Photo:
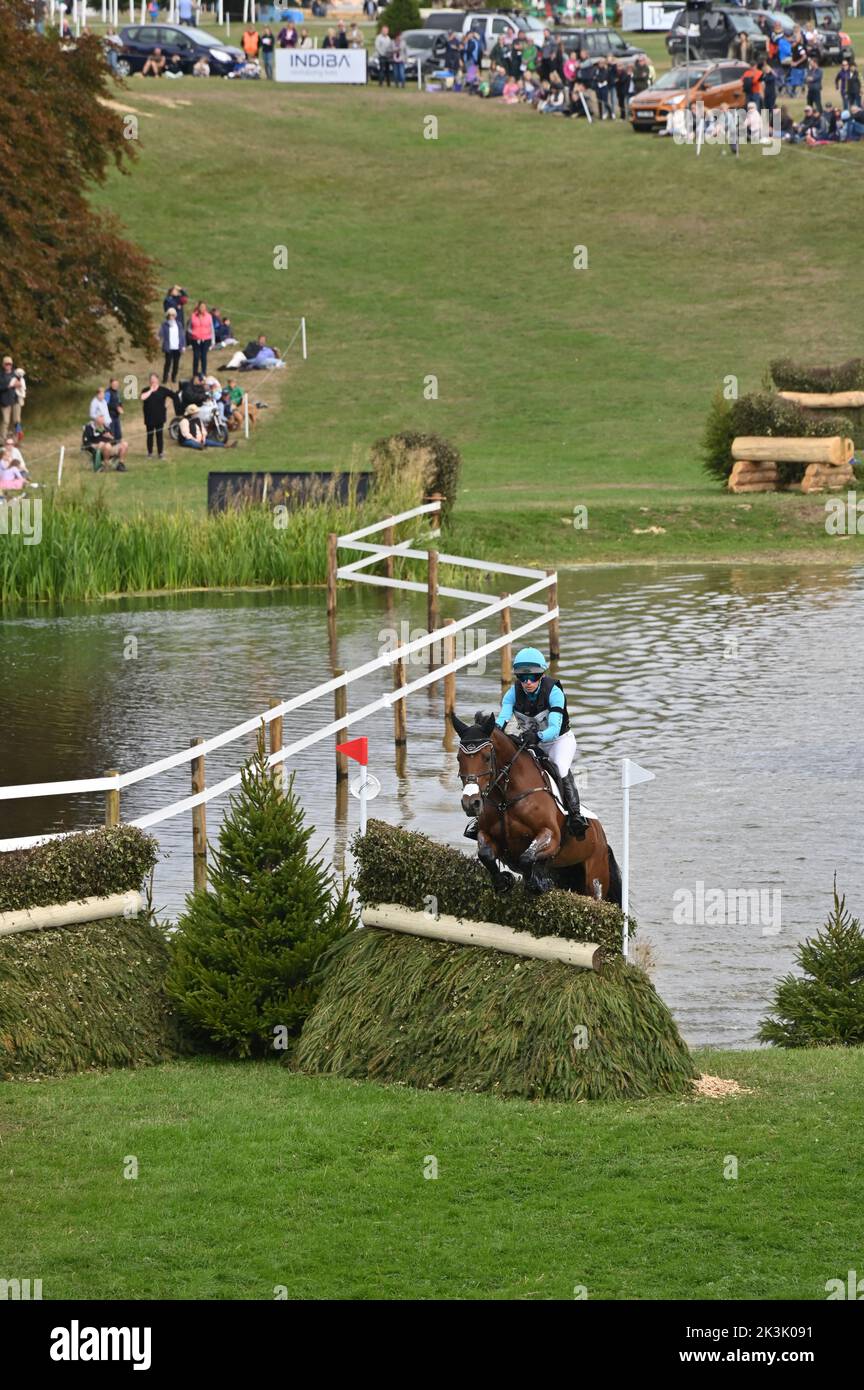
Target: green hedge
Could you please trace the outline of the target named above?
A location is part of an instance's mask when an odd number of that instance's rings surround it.
[[[462,466],[461,454],[453,444],[438,434],[406,431],[375,441],[370,452],[370,462],[375,472],[376,487],[391,491],[412,481],[420,500],[434,493],[441,493],[443,498],[440,515],[443,522],[449,516],[456,498]]]
[[[0,1074],[4,1078],[59,1074],[95,1068],[154,1063],[176,1054],[177,1040],[170,1009],[163,985],[169,955],[163,934],[146,914],[79,926],[0,937]]]
[[[769,367],[771,378],[778,390],[817,393],[833,393],[864,389],[864,358],[858,357],[833,366],[816,366],[794,362],[787,358],[778,359],[771,362]]]
[[[157,862],[158,848],[155,840],[132,826],[118,826],[77,834],[30,848],[0,854],[0,912],[78,901],[89,896],[102,896],[140,889]]]
[[[703,459],[705,470],[725,483],[731,473],[734,460],[731,453],[732,440],[738,436],[823,437],[837,435],[854,438],[855,428],[851,419],[846,416],[806,411],[795,403],[765,392],[745,395],[730,403],[718,394],[713,398],[703,438]],[[802,463],[777,463],[780,485],[800,482],[806,465]]]
[[[668,1011],[646,975],[620,959],[609,961],[603,976],[559,963],[517,958],[502,953],[369,929],[354,933],[328,973],[319,1001],[306,1023],[293,1062],[299,1071],[402,1084],[490,1092],[505,1097],[567,1101],[636,1098],[671,1092],[686,1093],[697,1071]]]
[[[520,879],[507,896],[494,893],[487,872],[475,858],[434,842],[421,833],[407,831],[377,820],[370,820],[365,837],[356,836],[351,846],[357,863],[355,887],[363,904],[394,902],[421,912],[427,907],[427,895],[436,896],[438,913],[501,924],[540,936],[558,936],[577,941],[593,941],[620,955],[623,920],[619,907],[567,891],[553,890],[539,898],[525,891]],[[636,928],[631,920],[631,936]]]

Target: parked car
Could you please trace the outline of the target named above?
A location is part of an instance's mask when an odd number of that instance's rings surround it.
[[[581,29],[567,27],[554,31],[554,38],[563,40],[565,52],[586,50],[593,61],[602,58],[619,63],[630,64],[647,56],[643,50],[629,44],[614,29],[597,27]]]
[[[444,51],[446,44],[447,34],[444,30],[426,29],[404,31],[401,37],[405,63],[406,81],[416,80],[418,61],[421,67],[421,76],[436,71],[444,66]],[[367,72],[370,80],[377,80],[379,72],[379,58],[373,51],[368,55]]]
[[[727,104],[731,109],[746,106],[742,78],[748,64],[738,60],[711,64],[699,63],[678,66],[668,71],[650,88],[632,98],[630,104],[630,120],[634,131],[652,131],[664,127],[670,115],[679,110],[686,109],[693,102],[701,100],[706,108]]]
[[[814,3],[800,3],[796,1],[787,7],[786,13],[803,28],[818,30],[817,42],[819,46],[823,63],[838,65],[843,57],[854,59],[850,36],[842,30],[842,18],[837,4],[818,0]]]
[[[457,11],[445,9],[438,9],[429,14],[423,23],[425,28],[442,30],[446,33],[454,32],[466,34],[471,31],[481,33],[485,41],[485,50],[487,55],[498,39],[508,32],[519,33],[525,36],[531,35],[536,42],[542,40],[545,25],[532,16],[516,15],[494,10]]]
[[[841,56],[855,57],[850,46],[843,47],[840,33],[835,31],[815,29],[815,42],[808,46],[808,51],[818,58],[822,66],[839,64]],[[749,11],[766,34],[772,31],[779,22],[785,36],[790,39],[796,28],[807,29],[807,21],[799,21],[786,11],[775,11],[758,8],[754,8]]]
[[[195,63],[202,57],[206,58],[212,75],[226,76],[244,56],[242,50],[227,44],[203,30],[192,27],[161,24],[123,26],[119,33],[121,45],[118,51],[117,73],[124,78],[135,72],[140,72],[146,60],[159,48],[169,64],[175,54],[179,56],[183,73],[190,74]]]
[[[712,6],[707,9],[686,7],[675,14],[665,45],[670,55],[679,57],[688,51],[689,35],[689,58],[699,60],[722,59],[732,56],[734,42],[741,33],[746,33],[753,46],[753,52],[757,55],[765,53],[766,39],[751,13],[738,5]]]

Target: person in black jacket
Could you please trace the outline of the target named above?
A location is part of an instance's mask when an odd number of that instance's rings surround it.
[[[141,398],[147,435],[147,455],[152,457],[154,441],[156,445],[158,460],[164,460],[164,430],[166,419],[168,399],[173,401],[176,413],[179,409],[179,399],[177,393],[160,384],[158,374],[151,372],[148,386],[141,394]]]
[[[167,312],[168,308],[175,308],[177,321],[180,326],[185,328],[185,320],[184,307],[188,299],[186,292],[180,285],[176,284],[169,290],[163,302],[163,310]]]

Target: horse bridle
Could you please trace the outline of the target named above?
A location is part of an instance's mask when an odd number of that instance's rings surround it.
[[[489,799],[503,777],[502,798],[493,803],[503,819],[505,813],[523,799],[542,791],[556,799],[548,786],[529,789],[520,793],[511,800],[507,799],[510,777],[510,770],[518,757],[527,750],[523,745],[518,746],[513,757],[500,771],[497,767],[494,743],[491,737],[480,743],[468,745],[460,742],[459,750],[469,755],[473,755],[484,750],[487,746],[491,748],[491,767],[489,772],[475,775],[470,779],[476,782],[482,800]],[[480,789],[480,777],[493,779],[485,790]],[[464,789],[468,779],[459,775]]]

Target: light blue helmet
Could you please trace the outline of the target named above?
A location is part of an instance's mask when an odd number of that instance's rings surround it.
[[[513,665],[514,671],[527,670],[536,670],[541,673],[547,670],[548,663],[540,651],[534,648],[527,647],[521,649],[514,658]]]

